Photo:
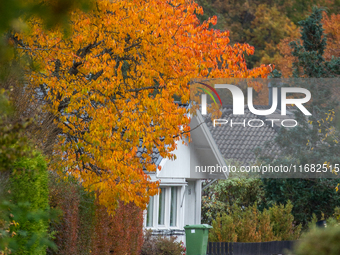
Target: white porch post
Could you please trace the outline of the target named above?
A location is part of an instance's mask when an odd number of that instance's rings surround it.
[[[196,183],[196,188],[195,186],[196,194],[196,203],[195,222],[196,220],[195,224],[201,224],[201,202],[202,184],[202,180],[197,180]]]

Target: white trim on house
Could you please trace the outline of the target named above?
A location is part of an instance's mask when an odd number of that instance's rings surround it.
[[[200,111],[197,110],[197,119],[199,123],[202,123],[202,129],[206,137],[208,142],[209,142],[209,147],[211,148],[203,148],[206,149],[210,149],[214,152],[214,156],[215,155],[219,165],[221,166],[225,166],[227,167],[225,160],[220,151],[209,129],[202,116]],[[229,170],[228,168],[228,172],[223,172],[223,175],[224,173],[226,179],[228,178],[229,174]]]
[[[160,224],[159,220],[160,218],[160,193],[152,197],[153,201],[148,204],[153,207],[145,211],[144,218],[144,225],[146,229],[151,229],[155,235],[160,234],[168,236],[175,235],[178,241],[183,241],[185,244],[184,226],[188,224],[201,224],[201,203],[202,179],[213,179],[220,178],[224,179],[228,177],[228,173],[215,173],[215,174],[195,172],[195,166],[208,166],[219,165],[222,167],[227,168],[225,161],[218,148],[199,110],[196,116],[192,117],[190,125],[192,129],[191,136],[191,142],[184,146],[181,141],[177,141],[177,149],[173,152],[176,156],[177,160],[174,161],[166,159],[162,159],[159,164],[163,170],[159,171],[157,168],[156,172],[148,173],[152,181],[160,180],[160,188],[164,188],[164,224]],[[170,226],[171,202],[171,189],[177,188],[176,205],[176,212],[177,214],[175,226]],[[152,212],[152,223],[147,224],[148,212]]]

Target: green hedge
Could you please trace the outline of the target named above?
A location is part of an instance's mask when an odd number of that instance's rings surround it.
[[[48,229],[50,213],[49,208],[48,193],[48,174],[46,162],[44,158],[41,154],[34,152],[32,157],[28,158],[21,158],[14,163],[10,178],[10,191],[9,195],[10,201],[6,201],[8,208],[8,218],[12,223],[9,230],[12,234],[11,247],[15,254],[20,254],[41,255],[46,254],[46,250],[47,246],[52,244],[48,240]]]

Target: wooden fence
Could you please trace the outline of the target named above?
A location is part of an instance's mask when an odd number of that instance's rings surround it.
[[[209,242],[208,244],[207,255],[267,255],[288,254],[283,252],[286,250],[292,250],[295,241],[272,241],[270,242],[264,242],[248,243],[234,242],[236,243],[228,242]]]

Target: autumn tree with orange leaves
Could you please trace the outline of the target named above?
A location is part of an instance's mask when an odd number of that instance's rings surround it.
[[[30,33],[14,34],[11,39],[22,55],[28,55],[36,66],[27,71],[28,86],[37,91],[37,97],[41,95],[45,109],[53,114],[58,130],[58,134],[53,156],[51,168],[62,172],[66,172],[81,180],[85,189],[98,191],[100,203],[108,208],[108,212],[113,212],[119,200],[132,202],[144,209],[150,196],[158,192],[158,183],[153,183],[144,171],[156,171],[151,155],[157,149],[162,157],[174,159],[173,152],[176,148],[176,141],[183,140],[189,136],[189,118],[186,114],[187,110],[178,106],[174,101],[174,95],[178,95],[183,103],[189,102],[189,83],[192,78],[266,77],[272,68],[264,66],[248,71],[243,55],[254,53],[254,48],[246,44],[229,45],[229,32],[210,29],[208,25],[217,23],[216,16],[201,24],[195,14],[202,14],[202,8],[192,1],[186,0],[167,1],[157,0],[144,1],[130,0],[119,1],[97,0],[92,12],[73,11],[70,21],[71,35],[65,38],[62,29],[44,30],[39,18],[31,19],[29,23]],[[145,151],[140,155],[137,151],[142,145]]]
[[[340,14],[334,14],[328,15],[325,11],[323,14],[323,18],[321,22],[323,25],[327,39],[327,45],[325,49],[323,57],[324,57],[326,61],[330,61],[334,57],[340,57],[340,51],[339,47],[340,41]],[[288,77],[292,76],[293,72],[293,62],[296,61],[296,57],[293,56],[291,47],[289,45],[290,42],[296,40],[297,38],[293,36],[281,40],[281,41],[277,46],[277,48],[280,52],[280,55],[276,57],[273,61],[276,65],[276,66],[281,72],[284,77]]]

